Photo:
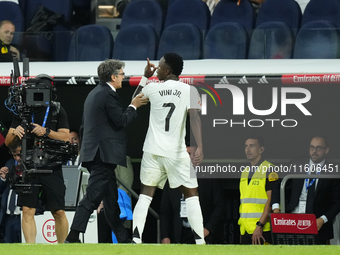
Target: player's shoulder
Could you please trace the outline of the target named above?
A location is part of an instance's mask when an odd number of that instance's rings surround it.
[[[158,88],[156,87],[160,85],[160,82],[151,82],[149,83],[145,86],[143,87],[142,91],[144,91],[156,88]]]
[[[168,82],[173,86],[178,87],[176,88],[180,88],[184,90],[190,90],[191,85],[188,84],[181,81],[171,80]]]

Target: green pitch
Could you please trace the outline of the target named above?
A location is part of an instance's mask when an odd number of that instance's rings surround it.
[[[336,254],[340,254],[340,246],[281,246],[277,245],[257,246],[233,245],[207,245],[203,246],[191,245],[170,245],[148,244],[137,245],[127,244],[62,244],[58,245],[40,244],[0,244],[0,250],[2,255],[49,255],[47,254],[60,255],[68,254],[75,255],[93,255],[97,254],[106,255],[124,254],[133,255],[163,254],[176,255],[180,254],[189,255],[211,254],[214,255],[221,254],[226,255],[233,254],[242,255],[255,254],[262,255],[266,254],[285,255],[311,255],[320,254],[325,255]]]

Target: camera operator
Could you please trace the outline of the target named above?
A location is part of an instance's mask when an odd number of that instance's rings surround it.
[[[38,170],[52,170],[52,174],[35,174],[34,179],[34,183],[42,185],[41,187],[33,186],[31,194],[19,194],[18,201],[18,205],[22,206],[23,215],[22,218],[22,227],[25,239],[27,243],[35,243],[36,236],[37,232],[34,217],[38,201],[40,189],[42,188],[45,208],[50,210],[55,220],[55,230],[58,243],[63,243],[68,233],[68,222],[65,213],[65,188],[62,172],[62,166],[58,164],[54,166],[37,167]],[[51,104],[51,107],[41,106],[37,106],[33,108],[32,116],[29,117],[30,125],[27,129],[27,148],[29,149],[35,146],[37,139],[42,138],[48,138],[56,140],[69,141],[69,126],[67,116],[65,110],[57,104]],[[15,137],[24,138],[25,133],[24,129],[21,125],[22,119],[15,115],[5,141],[6,145],[10,144]],[[52,78],[47,76],[37,77],[35,78],[48,85],[52,90]]]

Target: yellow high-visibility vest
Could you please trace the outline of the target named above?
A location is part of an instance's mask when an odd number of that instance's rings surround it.
[[[256,228],[256,223],[261,217],[268,199],[267,193],[265,188],[267,172],[271,163],[265,160],[257,169],[248,186],[249,167],[246,168],[241,175],[240,184],[239,183],[240,196],[241,202],[239,210],[240,216],[238,223],[240,225],[240,229],[241,235],[244,235],[246,231],[248,234],[252,234]],[[270,231],[270,223],[266,222],[263,228],[263,231]]]

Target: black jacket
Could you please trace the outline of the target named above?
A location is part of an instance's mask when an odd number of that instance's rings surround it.
[[[86,99],[84,104],[83,121],[81,129],[82,141],[80,156],[80,162],[92,162],[99,148],[101,160],[105,163],[117,164],[119,165],[126,166],[126,139],[125,128],[137,115],[136,110],[132,107],[128,107],[124,110],[118,94],[110,88],[108,84],[104,82],[100,82],[89,94]]]
[[[328,222],[323,225],[319,232],[320,241],[328,240],[333,238],[333,221],[335,217],[340,211],[340,179],[319,179],[315,192],[315,199],[313,205],[313,212],[317,218],[323,215],[327,216]],[[304,183],[305,179],[291,179],[287,185],[291,185],[291,194],[288,199],[287,208],[287,213],[292,212],[299,203],[299,200]],[[303,159],[299,159],[293,162],[292,165],[296,165],[297,169],[300,165],[304,166],[309,164],[309,158],[305,158]],[[330,173],[330,171],[322,171],[321,174]],[[328,169],[329,164],[326,160],[325,165]]]

